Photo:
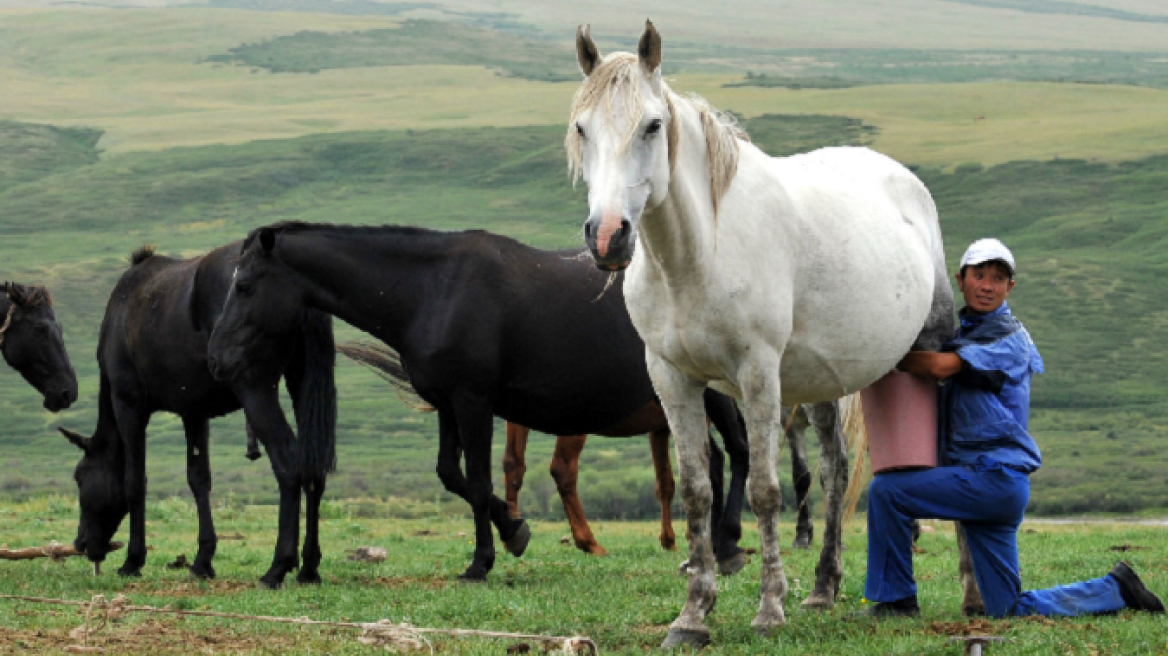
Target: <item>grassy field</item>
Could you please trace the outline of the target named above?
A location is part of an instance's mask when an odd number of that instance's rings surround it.
[[[94,578],[87,562],[75,558],[61,566],[42,561],[0,563],[0,590],[7,594],[86,600],[97,594],[127,596],[135,604],[182,609],[362,622],[386,619],[430,628],[459,628],[592,637],[604,653],[639,653],[657,647],[684,600],[684,582],[675,572],[683,552],[662,552],[657,545],[655,525],[635,522],[597,524],[597,537],[611,552],[607,558],[590,557],[558,541],[567,532],[561,523],[535,522],[533,539],[523,559],[501,556],[487,584],[470,586],[454,583],[473,551],[465,534],[473,529],[469,519],[427,516],[412,520],[386,520],[378,503],[328,503],[322,528],[324,585],[272,591],[255,590],[254,583],[269,562],[275,517],[272,508],[228,504],[215,514],[221,542],[215,564],[219,577],[209,584],[189,581],[185,571],[165,568],[181,553],[192,559],[195,546],[193,507],[173,499],[149,505],[149,558],[141,580],[121,580],[113,571],[122,554],[114,553],[100,578]],[[756,637],[748,626],[757,609],[759,566],[757,559],[733,578],[720,578],[717,612],[709,618],[714,645],[706,654],[744,654],[779,651],[794,655],[844,653],[866,655],[959,653],[948,637],[971,633],[999,635],[1010,640],[996,652],[1039,655],[1162,654],[1168,651],[1163,618],[1125,612],[1117,616],[1064,619],[964,620],[959,613],[960,588],[956,578],[956,545],[949,524],[935,524],[936,532],[923,535],[915,564],[923,612],[922,618],[877,625],[847,621],[843,614],[862,608],[865,536],[861,517],[845,531],[844,580],[838,608],[825,615],[800,613],[797,606],[809,591],[818,552],[783,550],[790,591],[786,606],[789,624],[770,640]],[[118,621],[91,639],[109,653],[156,654],[203,652],[306,654],[372,654],[378,650],[359,644],[351,630],[302,628],[247,622],[134,614]],[[1129,524],[1057,525],[1026,523],[1019,540],[1026,588],[1039,588],[1103,575],[1121,558],[1131,561],[1152,591],[1168,592],[1168,551],[1160,529]],[[75,609],[0,600],[0,652],[58,654],[75,641],[66,634],[85,620]],[[47,498],[4,507],[5,540],[11,547],[41,545],[69,538],[74,514],[70,499]],[[436,638],[435,653],[497,654],[522,641]],[[378,566],[347,561],[345,553],[365,544],[386,547],[390,559]],[[756,527],[747,523],[743,546],[758,547]],[[792,526],[784,525],[780,534],[784,543],[792,538]]]

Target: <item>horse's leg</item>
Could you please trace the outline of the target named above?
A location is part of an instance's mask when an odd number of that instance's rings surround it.
[[[261,458],[263,454],[259,448],[259,443],[254,431],[249,423],[245,421],[246,445],[246,451],[245,455],[250,461],[255,461]]]
[[[235,391],[243,405],[247,420],[264,446],[279,489],[280,499],[277,541],[270,569],[259,579],[260,586],[272,589],[280,588],[287,573],[298,567],[299,522],[301,497],[301,481],[299,471],[299,446],[279,404],[276,385],[271,384],[259,384]]]
[[[847,447],[840,420],[838,402],[824,402],[802,406],[820,439],[821,449],[820,463],[821,471],[821,483],[824,491],[825,527],[823,542],[813,591],[802,604],[805,609],[832,609],[838,595],[843,574],[841,558],[843,510],[844,495],[848,486],[849,473]]]
[[[201,579],[215,579],[215,573],[212,563],[217,547],[217,537],[215,532],[211,510],[210,495],[212,481],[209,463],[208,443],[209,423],[206,418],[194,418],[182,416],[187,444],[187,480],[195,501],[199,522],[198,551],[190,571],[190,576]]]
[[[745,552],[738,544],[742,536],[741,513],[744,503],[746,482],[749,471],[749,451],[745,425],[732,399],[707,389],[704,396],[707,415],[722,436],[725,449],[730,461],[731,479],[722,513],[711,513],[719,518],[713,526],[715,543],[714,547],[719,573],[727,576],[739,572],[747,562]],[[711,437],[711,478],[715,494],[715,511],[720,503],[717,493],[721,486],[723,464],[720,459],[715,463],[715,456],[720,455]],[[715,469],[719,475],[717,483],[713,482]]]
[[[521,516],[518,500],[518,496],[523,484],[526,470],[525,455],[529,433],[529,429],[523,426],[506,421],[506,445],[503,461],[505,496],[509,509],[511,517],[517,518]]]
[[[307,481],[303,481],[303,485],[306,505],[305,512],[305,532],[300,569],[297,575],[297,582],[303,584],[318,584],[322,580],[319,573],[319,566],[323,556],[319,541],[320,507],[327,484],[327,478],[323,476],[309,476]]]
[[[327,485],[327,474],[323,472],[310,472],[307,467],[300,467],[300,482],[304,497],[305,530],[297,581],[301,584],[320,584],[319,566],[323,556],[320,544],[320,507]],[[313,428],[308,426],[313,419],[305,416],[306,412],[302,405],[303,386],[307,384],[307,363],[301,337],[290,351],[290,357],[283,374],[286,391],[292,403],[297,425],[297,446],[301,449],[309,449],[313,446],[305,442],[314,438]],[[255,438],[248,423],[249,437],[248,444],[249,452],[248,457],[253,459],[251,452]],[[304,463],[305,455],[301,450],[298,462]],[[306,428],[310,437],[305,438]]]
[[[521,556],[531,535],[524,519],[510,519],[506,502],[493,495],[490,466],[493,413],[491,405],[485,398],[464,394],[454,402],[454,411],[466,469],[466,494],[474,515],[476,546],[472,563],[459,579],[466,581],[484,581],[495,562],[495,551],[492,521],[499,527],[500,537],[509,552],[517,556]]]
[[[676,551],[675,535],[672,523],[672,502],[675,495],[675,481],[670,460],[669,445],[671,433],[667,428],[653,431],[648,434],[654,467],[656,486],[656,495],[661,507],[661,527],[659,537],[659,541],[663,549],[670,551]]]
[[[115,391],[112,398],[114,413],[126,455],[124,474],[125,493],[130,515],[130,536],[126,559],[118,571],[121,576],[141,576],[141,569],[145,564],[147,553],[145,540],[146,456],[146,430],[150,415],[140,404],[136,393],[125,394]]]
[[[965,532],[960,522],[954,522],[959,550],[959,573],[963,591],[962,613],[966,616],[987,616],[987,611],[976,581],[972,558],[971,558]]]
[[[607,551],[596,541],[588,523],[580,500],[577,493],[577,488],[579,461],[587,439],[585,435],[558,437],[550,468],[551,475],[555,482],[567,516],[575,544],[580,550],[593,555],[607,555]]]
[[[689,379],[674,367],[650,351],[646,355],[649,372],[655,389],[659,396],[675,440],[683,501],[687,517],[687,536],[689,545],[687,599],[682,611],[672,624],[662,647],[669,648],[680,645],[703,646],[709,642],[709,630],[703,620],[715,607],[717,590],[711,537],[710,514],[713,497],[709,475],[708,432],[702,396],[704,385]]]
[[[779,357],[769,358],[762,354],[755,354],[753,360],[744,364],[738,387],[744,391],[743,409],[748,429],[750,452],[750,472],[748,484],[751,506],[758,519],[762,558],[762,572],[760,590],[760,609],[752,624],[756,631],[767,636],[772,630],[785,624],[783,606],[788,587],[779,549],[778,525],[781,506],[781,492],[777,471],[778,446],[783,427]]]
[[[796,533],[792,548],[804,550],[809,549],[813,543],[814,527],[810,514],[810,493],[812,478],[807,459],[806,443],[804,431],[809,426],[803,406],[796,406],[792,409],[784,407],[784,416],[791,416],[790,422],[784,431],[790,448],[792,467],[792,476],[796,498],[797,516]]]

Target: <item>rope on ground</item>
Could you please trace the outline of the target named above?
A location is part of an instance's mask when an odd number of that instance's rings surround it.
[[[5,547],[0,547],[0,560],[25,560],[46,557],[55,562],[63,562],[67,557],[84,556],[85,552],[76,550],[72,545],[64,545],[52,540],[48,545],[41,547],[33,547],[22,549],[9,549]],[[123,545],[119,542],[111,542],[110,551],[120,549]]]
[[[586,654],[596,656],[600,653],[593,639],[583,636],[567,637],[465,629],[447,629],[415,627],[406,623],[394,624],[390,619],[369,623],[314,620],[307,617],[294,618],[194,610],[182,610],[165,607],[132,605],[127,597],[119,594],[111,602],[102,595],[96,595],[89,601],[83,601],[14,595],[0,595],[0,599],[33,603],[86,607],[86,624],[70,632],[70,637],[82,642],[67,649],[72,653],[102,653],[102,648],[89,645],[89,638],[126,613],[141,612],[250,621],[359,629],[362,633],[358,640],[364,644],[381,646],[390,651],[407,651],[427,645],[433,654],[433,648],[425,635],[525,640],[559,646],[561,654],[570,655]],[[90,628],[95,609],[100,611],[98,628]]]

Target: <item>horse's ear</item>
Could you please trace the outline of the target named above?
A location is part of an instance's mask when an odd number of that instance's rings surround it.
[[[261,228],[259,234],[259,241],[265,255],[270,254],[275,247],[276,237],[275,231],[270,228]]]
[[[5,282],[5,289],[7,296],[12,303],[18,306],[22,306],[26,303],[27,297],[27,291],[23,286],[10,282]]]
[[[577,32],[576,41],[578,62],[581,70],[584,76],[588,77],[599,63],[601,59],[600,52],[590,36],[590,25],[580,25]]]
[[[637,52],[639,60],[645,71],[651,75],[657,71],[662,61],[661,38],[651,22],[647,19],[645,29],[639,40]]]
[[[61,434],[70,442],[86,453],[88,453],[90,445],[91,439],[71,431],[62,427],[57,428]]]

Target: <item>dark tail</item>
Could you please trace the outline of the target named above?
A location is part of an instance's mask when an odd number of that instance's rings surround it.
[[[337,350],[354,361],[371,369],[394,387],[403,403],[418,412],[434,412],[435,408],[423,400],[412,386],[408,375],[398,353],[383,344],[367,342],[349,342],[337,346]]]
[[[306,309],[302,312],[301,323],[304,352],[304,376],[299,393],[297,425],[301,459],[300,470],[304,480],[320,480],[336,469],[336,422],[335,351],[331,315],[311,309]]]

